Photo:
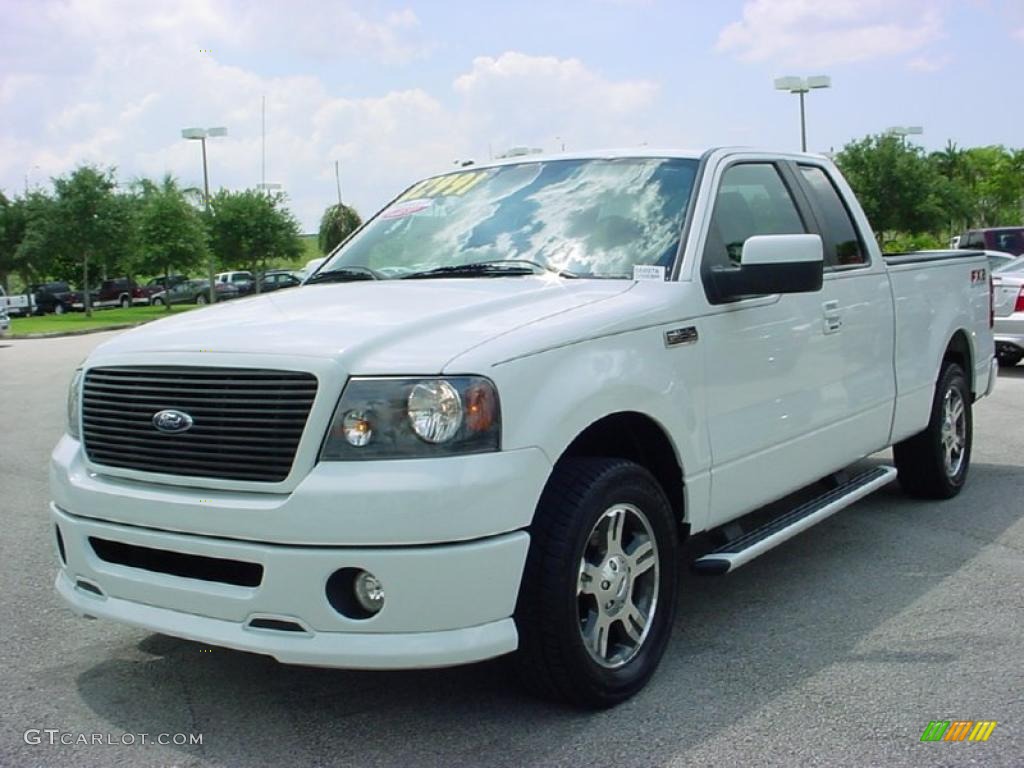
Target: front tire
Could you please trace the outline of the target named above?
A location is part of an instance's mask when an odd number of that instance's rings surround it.
[[[1000,366],[1007,368],[1017,366],[1024,357],[1024,353],[1001,353],[996,355]]]
[[[958,495],[966,480],[971,456],[973,424],[970,390],[963,370],[957,363],[947,363],[941,371],[934,395],[929,425],[924,431],[895,445],[893,449],[899,480],[905,492],[914,497],[930,499],[947,499]]]
[[[163,306],[164,302],[162,298],[154,298],[151,303],[155,306]]]
[[[60,303],[56,303],[54,307],[54,313],[58,315],[62,315],[66,313],[67,309],[64,304]],[[44,314],[41,311],[40,314]]]
[[[208,297],[204,294],[199,294],[196,298],[196,303],[199,305],[204,305],[208,304]]]
[[[673,626],[677,588],[677,534],[671,507],[658,483],[646,469],[623,459],[565,459],[556,467],[542,495],[531,530],[531,543],[516,611],[520,643],[515,659],[521,681],[535,693],[588,708],[604,708],[618,704],[638,692],[652,676],[663,654]]]

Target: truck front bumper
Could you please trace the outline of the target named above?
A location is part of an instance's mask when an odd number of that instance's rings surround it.
[[[448,666],[486,659],[515,650],[518,638],[512,615],[530,539],[522,531],[451,545],[370,548],[286,546],[190,536],[78,518],[51,504],[60,569],[55,588],[78,615],[110,619],[198,642],[270,655],[282,662],[330,667],[389,669]],[[331,602],[328,583],[333,573],[346,568],[370,571],[384,587],[384,602],[381,611],[368,619],[345,616]],[[243,566],[260,568],[258,583],[225,583]]]
[[[513,615],[529,544],[528,526],[551,465],[541,450],[529,449],[442,459],[385,462],[321,463],[290,493],[278,494],[206,489],[144,482],[101,474],[85,464],[81,444],[65,435],[53,453],[50,470],[54,540],[61,566],[55,587],[78,614],[106,618],[205,643],[272,655],[282,662],[367,669],[431,667],[467,663],[507,653],[518,647]],[[384,587],[384,606],[374,615],[362,618],[343,604],[348,583],[338,573],[370,572]]]

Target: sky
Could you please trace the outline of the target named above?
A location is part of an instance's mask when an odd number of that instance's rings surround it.
[[[336,201],[335,162],[339,163],[343,199],[366,217],[415,180],[519,146],[538,147],[550,152],[638,146],[696,149],[737,144],[790,150],[800,148],[798,98],[773,89],[774,77],[829,74],[833,87],[807,96],[808,148],[812,151],[839,150],[846,142],[899,125],[924,127],[914,140],[928,149],[995,144],[1024,147],[1024,0],[615,0],[374,2],[293,0],[179,0],[0,0],[0,190],[9,195],[40,186],[84,163],[116,167],[120,181],[173,174],[185,186],[202,186],[201,146],[181,138],[181,128],[225,126],[229,134],[208,141],[210,188],[245,189],[265,181],[281,185],[304,232],[314,232],[324,208]],[[266,98],[265,156],[260,115]]]

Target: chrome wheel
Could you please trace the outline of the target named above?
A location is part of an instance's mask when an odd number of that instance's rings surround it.
[[[950,387],[944,397],[942,409],[942,420],[940,434],[944,460],[944,467],[948,478],[954,478],[959,473],[964,462],[966,441],[966,421],[965,404],[960,390],[955,387]]]
[[[605,668],[621,667],[633,659],[642,647],[648,635],[657,606],[659,578],[659,557],[651,524],[643,512],[630,504],[617,504],[604,511],[592,528],[580,562],[577,589],[579,631],[585,647],[593,660]]]

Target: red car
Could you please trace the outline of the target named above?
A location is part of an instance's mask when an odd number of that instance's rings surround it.
[[[90,299],[93,307],[99,308],[106,307],[117,307],[126,308],[139,304],[144,305],[149,303],[149,292],[140,286],[132,279],[125,277],[105,280],[101,283],[98,289],[90,294]]]

